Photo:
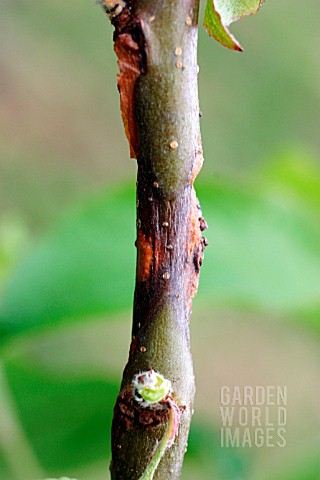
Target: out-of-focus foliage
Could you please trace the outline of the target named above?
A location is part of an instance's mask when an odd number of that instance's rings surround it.
[[[70,375],[62,379],[60,375],[49,375],[34,363],[25,364],[21,361],[7,361],[6,366],[6,372],[9,386],[13,395],[20,419],[28,436],[29,440],[40,463],[48,472],[55,471],[59,468],[61,472],[82,463],[105,457],[110,448],[111,413],[118,390],[118,384],[89,376],[82,378]],[[26,401],[29,397],[33,401]]]
[[[109,436],[112,408],[117,392],[117,385],[114,374],[105,378],[98,378],[91,369],[90,341],[87,346],[89,354],[82,350],[84,337],[78,345],[87,370],[75,369],[69,362],[68,344],[59,333],[69,322],[76,331],[82,323],[88,324],[100,316],[113,324],[115,312],[128,310],[131,306],[134,271],[134,187],[122,187],[116,191],[98,196],[71,210],[42,242],[38,244],[15,271],[4,288],[0,316],[1,331],[4,336],[4,364],[8,385],[24,429],[38,459],[46,471],[61,473],[77,466],[104,458],[110,449]],[[305,160],[301,166],[296,158],[286,158],[283,165],[279,160],[251,185],[242,186],[220,180],[201,182],[199,191],[212,231],[208,234],[212,245],[207,251],[198,301],[207,309],[233,305],[234,309],[274,315],[296,322],[310,332],[308,317],[300,312],[312,311],[316,320],[311,325],[319,331],[320,233],[317,210],[310,208],[310,197],[313,204],[319,202],[320,191],[313,188],[320,178],[319,171]],[[202,478],[209,478],[216,469],[225,469],[222,478],[238,478],[239,470],[245,468],[245,461],[240,453],[232,474],[233,454],[232,450],[224,467],[219,464],[222,453],[206,452],[201,445],[210,443],[212,449],[218,441],[205,439],[203,431],[196,426],[193,433],[200,449],[190,453],[190,462],[200,462],[201,456],[208,458]],[[57,350],[49,344],[48,351],[39,330],[43,325],[50,326],[49,337],[56,333],[62,344]],[[105,362],[117,355],[115,338],[110,350],[105,352]],[[55,354],[66,358],[57,361],[53,358]],[[13,335],[17,336],[17,343],[11,340]]]
[[[320,175],[313,165],[306,162],[302,165],[286,163],[284,168],[279,160],[272,169],[263,172],[263,176],[257,178],[255,184],[237,185],[221,180],[203,181],[199,187],[199,195],[205,210],[205,217],[214,232],[207,234],[213,245],[206,252],[206,266],[203,270],[200,298],[205,302],[215,305],[233,305],[281,315],[294,315],[303,310],[313,310],[319,307],[320,283],[320,242],[319,211],[310,208],[308,199],[313,195],[313,203],[320,203],[320,190],[314,191],[314,183],[319,181]],[[0,310],[0,327],[5,336],[45,324],[55,324],[59,321],[86,319],[90,316],[107,314],[130,308],[132,300],[132,288],[134,280],[135,250],[133,244],[135,223],[134,202],[134,186],[122,188],[113,193],[105,194],[87,203],[83,202],[61,221],[54,232],[48,235],[22,263],[9,280],[3,291],[3,298]],[[304,174],[299,183],[296,174],[300,171]],[[114,275],[118,271],[126,275]],[[284,172],[288,172],[288,176],[283,177]]]
[[[22,262],[20,267],[10,279],[4,289],[2,305],[0,309],[0,326],[9,333],[34,326],[65,320],[82,318],[86,320],[89,315],[112,313],[130,307],[134,282],[135,249],[134,244],[135,214],[134,187],[124,188],[113,194],[102,194],[96,199],[83,202],[61,221],[56,230],[51,234]],[[120,276],[118,272],[127,272]]]
[[[127,159],[128,150],[121,122],[115,80],[117,67],[111,44],[111,28],[101,12],[89,1],[4,0],[0,24],[1,37],[0,238],[0,426],[0,480],[35,480],[41,478],[67,476],[81,480],[100,480],[106,477],[110,455],[110,429],[113,406],[128,350],[135,261],[134,164]],[[317,0],[310,0],[304,9],[288,0],[270,3],[252,22],[249,17],[234,27],[247,47],[245,55],[234,55],[214,45],[203,31],[200,35],[200,93],[203,116],[202,125],[206,163],[197,183],[197,191],[209,229],[206,233],[210,243],[207,249],[191,325],[197,385],[196,410],[182,478],[209,480],[318,480],[319,403],[320,247],[320,192],[318,116],[319,108],[319,76]],[[283,449],[220,448],[219,388],[223,385],[288,385],[288,412],[287,447]]]

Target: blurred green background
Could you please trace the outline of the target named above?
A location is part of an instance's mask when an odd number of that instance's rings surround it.
[[[50,476],[66,475],[83,480],[98,480],[106,478],[110,454],[110,427],[112,410],[128,351],[134,279],[135,249],[135,161],[128,158],[128,148],[122,127],[116,83],[117,66],[112,46],[112,28],[92,0],[2,0],[0,22],[0,126],[0,443],[0,478],[4,480],[33,480]],[[319,456],[320,444],[320,161],[319,109],[320,105],[319,1],[311,0],[303,4],[289,0],[269,1],[257,16],[244,19],[232,28],[245,48],[243,55],[227,51],[211,40],[201,28],[199,50],[201,119],[206,162],[197,182],[198,195],[210,228],[207,235],[210,242],[201,276],[200,291],[194,303],[191,331],[197,384],[196,409],[182,479],[253,480],[315,480],[320,478]],[[220,448],[219,392],[222,385],[286,385],[288,389],[288,419],[285,448]]]

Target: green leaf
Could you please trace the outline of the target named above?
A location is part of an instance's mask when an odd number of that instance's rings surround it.
[[[113,408],[118,392],[118,385],[104,380],[98,380],[89,376],[82,378],[66,378],[43,371],[34,364],[26,365],[17,359],[6,363],[6,373],[11,392],[23,427],[28,437],[30,444],[48,475],[57,476],[68,473],[72,467],[87,464],[110,455],[110,433]],[[105,468],[107,469],[107,458]]]
[[[68,212],[52,232],[48,234],[21,264],[4,288],[2,305],[0,307],[0,330],[3,334],[12,333],[42,325],[48,325],[61,321],[120,311],[129,308],[133,298],[135,254],[134,242],[135,234],[135,198],[134,189],[126,186],[113,193],[105,193],[78,206],[73,211]]]
[[[204,25],[210,35],[218,41],[222,45],[233,50],[243,51],[242,47],[229,31],[228,26],[235,21],[244,16],[256,13],[264,1],[265,0],[207,0],[207,3],[205,13]]]
[[[300,309],[309,307],[318,303],[320,279],[320,230],[309,217],[301,209],[289,204],[284,197],[278,198],[268,197],[262,189],[259,194],[253,186],[246,185],[246,189],[222,183],[212,186],[205,184],[198,189],[206,218],[213,231],[207,231],[210,244],[205,253],[205,259],[200,282],[200,297],[215,303],[247,307],[258,311],[284,315],[292,314]]]
[[[188,479],[195,478],[196,474],[201,479],[207,479],[218,478],[222,480],[235,480],[241,478],[247,478],[246,465],[249,461],[245,458],[244,449],[226,448],[221,447],[219,423],[215,425],[209,422],[205,423],[198,418],[196,411],[195,417],[192,422],[188,442],[188,446],[183,473],[192,469],[193,464],[195,469],[193,475],[185,475]]]
[[[320,214],[320,174],[319,167],[314,160],[312,156],[293,148],[291,148],[277,155],[262,174],[263,180],[263,187],[266,192],[269,192],[280,200],[283,196],[293,205],[297,205],[297,208],[304,209],[305,215],[313,216],[315,221],[319,226]]]
[[[0,285],[12,267],[17,261],[21,254],[24,250],[29,241],[29,233],[26,226],[21,219],[12,215],[2,216],[0,223]]]

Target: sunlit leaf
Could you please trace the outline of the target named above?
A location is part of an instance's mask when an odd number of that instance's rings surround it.
[[[204,23],[205,27],[210,35],[211,36],[224,46],[234,50],[242,51],[242,47],[229,31],[228,26],[235,21],[244,16],[256,13],[264,1],[265,0],[207,0]]]

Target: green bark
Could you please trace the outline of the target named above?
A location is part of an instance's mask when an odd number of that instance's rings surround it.
[[[132,380],[137,373],[153,369],[172,383],[172,399],[181,411],[179,430],[172,446],[167,449],[151,478],[159,480],[180,478],[183,459],[186,449],[192,413],[195,388],[189,336],[189,322],[192,300],[196,292],[204,247],[206,242],[201,233],[205,226],[192,184],[202,164],[202,152],[199,121],[197,46],[198,0],[134,0],[117,6],[105,0],[111,10],[111,20],[115,27],[115,48],[119,58],[120,76],[118,80],[124,121],[132,153],[137,158],[138,168],[137,195],[137,269],[131,346],[128,362],[125,368],[120,393],[116,404],[112,430],[112,454],[111,475],[113,480],[138,480],[143,476],[155,455],[155,450],[166,434],[170,419],[167,412],[140,407],[132,397]]]

